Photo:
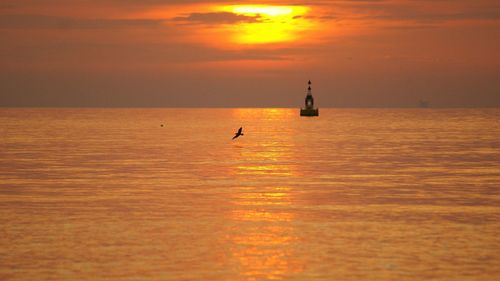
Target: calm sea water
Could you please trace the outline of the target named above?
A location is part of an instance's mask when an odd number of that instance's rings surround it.
[[[0,280],[374,280],[500,280],[500,109],[455,110],[409,109],[322,109],[320,118],[299,118],[297,109],[0,109]],[[233,132],[244,126],[244,136],[232,142]]]

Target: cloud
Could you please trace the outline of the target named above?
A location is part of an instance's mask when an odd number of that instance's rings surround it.
[[[40,15],[4,15],[0,17],[0,28],[18,28],[41,29],[45,28],[50,29],[50,28],[69,29],[89,29],[112,28],[148,27],[149,28],[159,26],[163,23],[163,20],[151,19],[81,19],[61,17]]]
[[[500,20],[500,10],[488,10],[478,9],[463,11],[450,12],[433,10],[429,11],[410,6],[387,6],[381,9],[383,13],[379,15],[367,16],[368,18],[386,20],[404,20],[420,22],[437,22],[463,20]]]
[[[233,13],[227,12],[209,12],[207,13],[192,13],[187,15],[174,18],[174,21],[192,24],[232,24],[244,22],[258,22],[260,17],[258,16],[250,16],[238,15]]]
[[[336,7],[337,11],[344,11],[343,17],[361,19],[387,21],[407,21],[423,23],[428,22],[442,22],[468,20],[469,21],[494,20],[500,20],[500,4],[495,4],[494,1],[480,0],[476,1],[380,1],[354,1],[333,3],[330,7]]]

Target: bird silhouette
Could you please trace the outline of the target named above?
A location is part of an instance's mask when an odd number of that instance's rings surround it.
[[[240,127],[238,131],[236,132],[234,137],[232,138],[233,140],[239,137],[239,136],[243,136],[244,134],[242,133],[242,129],[244,128]]]

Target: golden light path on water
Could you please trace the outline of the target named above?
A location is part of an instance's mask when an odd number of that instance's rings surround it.
[[[235,43],[246,44],[264,44],[295,41],[300,37],[300,33],[313,27],[313,23],[304,17],[311,9],[304,6],[284,6],[262,5],[232,5],[218,8],[224,12],[229,12],[234,14],[256,19],[254,21],[242,22],[225,27],[232,33],[232,39]]]
[[[239,263],[240,274],[251,280],[261,279],[266,280],[278,279],[284,275],[297,273],[303,271],[304,265],[296,256],[295,246],[299,238],[293,223],[295,216],[289,210],[293,202],[293,191],[291,187],[284,183],[280,185],[270,185],[263,189],[252,186],[246,187],[244,192],[233,193],[233,202],[236,207],[230,214],[230,219],[239,223],[240,230],[228,235],[228,241],[231,246],[232,254]],[[263,137],[263,141],[257,144],[253,151],[242,150],[232,157],[246,160],[239,165],[235,165],[232,173],[239,177],[272,177],[285,179],[298,176],[298,170],[287,162],[296,157],[294,152],[293,137],[290,131],[285,131],[278,135]],[[234,119],[273,119],[285,122],[292,122],[294,116],[292,111],[277,109],[233,109],[232,114]],[[281,145],[286,143],[291,145]]]

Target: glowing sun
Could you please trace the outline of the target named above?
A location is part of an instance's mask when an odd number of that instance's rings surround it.
[[[231,32],[233,42],[241,44],[266,44],[293,41],[299,38],[300,33],[310,28],[313,24],[304,17],[308,12],[309,8],[302,6],[281,6],[259,5],[233,5],[229,6],[222,6],[221,11],[233,13],[237,15],[249,17],[255,20],[247,22],[241,22],[227,27]]]

